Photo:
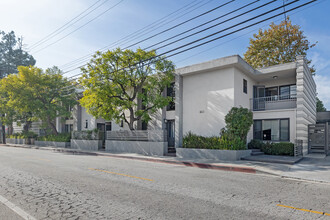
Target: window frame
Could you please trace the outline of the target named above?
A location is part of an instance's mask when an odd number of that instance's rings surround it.
[[[269,119],[259,119],[253,120],[253,139],[256,139],[258,140],[268,142],[266,141],[275,142],[286,142],[290,141],[290,118],[273,118]],[[265,121],[270,121],[273,120],[278,120],[279,122],[279,140],[263,140],[263,129],[262,122]],[[281,121],[283,120],[287,120],[288,122],[288,139],[284,140],[282,140],[281,135]],[[255,121],[260,121],[261,123],[261,139],[258,139],[256,138],[255,131]]]
[[[245,79],[243,79],[243,93],[247,94],[248,90],[247,92],[248,89],[246,88],[248,87],[247,84],[247,80]]]

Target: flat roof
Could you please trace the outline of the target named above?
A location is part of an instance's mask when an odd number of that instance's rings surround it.
[[[246,74],[252,78],[258,81],[263,81],[268,80],[273,77],[275,72],[277,76],[279,75],[289,77],[295,77],[296,71],[296,62],[292,62],[288,63],[275,65],[268,67],[261,68],[255,69],[248,64],[241,56],[237,55],[228,56],[196,64],[191,65],[184,67],[176,69],[176,74],[183,76],[201,73],[207,71],[217,70],[231,67],[235,67],[239,69]]]

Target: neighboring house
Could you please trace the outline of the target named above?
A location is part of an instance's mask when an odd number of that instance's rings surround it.
[[[248,135],[248,142],[252,139],[275,142],[282,141],[295,143],[295,140],[303,140],[304,154],[308,153],[308,125],[316,123],[316,85],[305,60],[302,56],[298,56],[296,62],[278,65],[260,69],[254,69],[239,56],[235,55],[177,69],[175,82],[163,94],[174,98],[173,102],[165,108],[158,111],[147,125],[142,125],[143,130],[163,130],[167,136],[168,149],[181,148],[183,136],[190,131],[199,135],[208,136],[219,135],[220,131],[225,125],[225,116],[232,107],[244,107],[250,109],[253,113],[254,124]],[[57,118],[57,129],[61,132],[69,132],[73,130],[89,130],[97,128],[103,131],[118,130],[129,130],[125,123],[118,124],[95,118],[88,114],[82,106],[78,105],[73,108],[73,117],[64,121]]]
[[[32,122],[30,127],[29,130],[30,131],[31,131],[38,135],[43,135],[44,133],[44,129],[42,129],[42,122],[40,121],[36,121],[38,122]],[[14,121],[12,127],[12,131],[13,135],[15,133],[21,133],[23,131],[24,125],[24,124],[19,125],[15,122]],[[6,126],[7,134],[9,133],[8,126]]]

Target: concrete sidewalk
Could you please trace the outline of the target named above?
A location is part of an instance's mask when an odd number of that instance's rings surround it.
[[[15,147],[35,149],[48,150],[56,152],[75,154],[82,154],[127,159],[132,159],[150,162],[164,163],[178,165],[201,168],[232,171],[252,173],[264,173],[279,176],[285,178],[290,178],[311,181],[330,183],[330,156],[311,154],[304,157],[300,162],[293,165],[288,164],[270,163],[250,161],[241,160],[239,161],[226,161],[204,160],[189,160],[175,157],[161,156],[145,156],[136,154],[122,153],[110,153],[102,151],[87,151],[68,148],[42,147],[31,145],[21,145],[8,144],[0,146],[9,147]]]

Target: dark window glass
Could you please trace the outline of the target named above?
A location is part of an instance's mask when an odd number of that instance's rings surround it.
[[[285,141],[289,140],[289,120],[287,119],[284,119],[280,120],[280,139],[281,141]]]
[[[289,99],[290,97],[290,86],[281,86],[280,89],[280,98],[283,99]]]
[[[247,94],[247,80],[243,79],[243,92]]]
[[[171,100],[168,106],[167,105],[167,109],[168,111],[172,110],[175,110],[175,87],[174,89],[175,83],[171,83],[171,84],[167,89],[167,96],[171,98]]]
[[[266,97],[273,96],[277,96],[278,94],[278,87],[272,87],[268,88],[265,88],[265,95]]]
[[[147,130],[148,125],[149,124],[143,121],[142,124],[142,130]]]
[[[85,124],[85,128],[88,128],[88,120],[86,120]]]
[[[254,133],[253,136],[254,134],[254,139],[256,139],[261,140],[262,138],[262,121],[260,120],[256,120],[254,122],[253,129]]]
[[[111,122],[107,122],[105,123],[106,129],[106,131],[111,131],[112,129],[112,123]]]

